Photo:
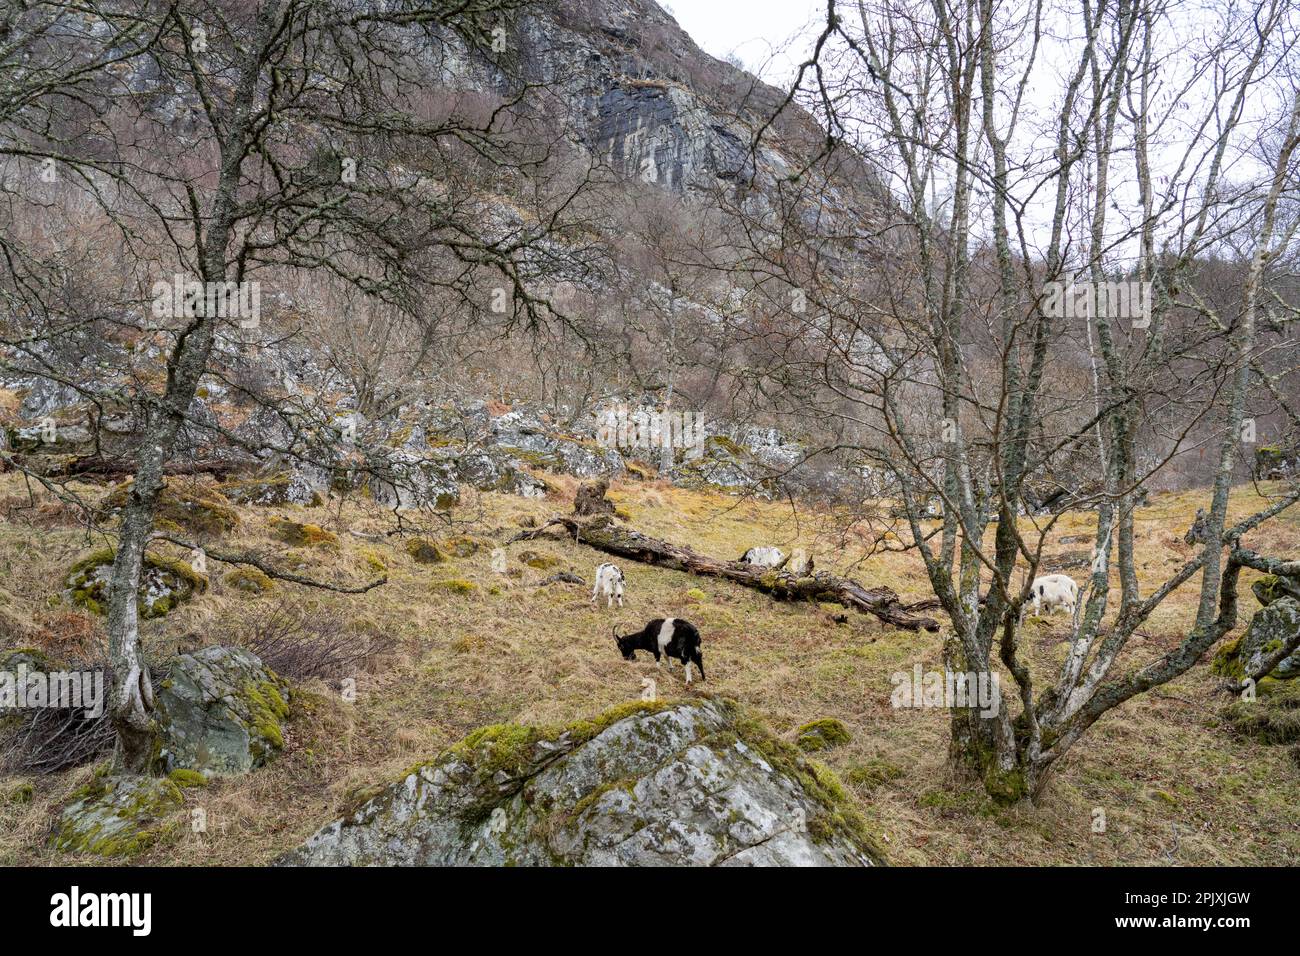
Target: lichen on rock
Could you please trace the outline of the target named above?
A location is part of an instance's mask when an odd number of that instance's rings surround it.
[[[289,713],[290,690],[287,683],[262,663],[253,653],[244,649],[218,646],[183,655],[172,664],[167,677],[157,690],[157,720],[160,742],[154,770],[168,774],[180,768],[210,774],[241,774],[264,764],[284,746],[284,723]]]
[[[208,584],[207,578],[187,563],[153,554],[146,554],[143,560],[137,597],[138,613],[144,619],[162,617],[180,604],[205,591]],[[74,604],[101,615],[107,612],[108,589],[115,552],[110,547],[96,551],[73,564],[65,577],[66,596]]]
[[[561,728],[503,724],[479,729],[429,763],[414,766],[403,777],[362,802],[350,801],[343,816],[276,861],[281,865],[867,865],[884,862],[865,823],[831,772],[773,735],[731,701],[707,698],[681,702],[635,702]]]
[[[181,786],[171,779],[143,776],[110,776],[104,767],[89,784],[74,792],[60,814],[51,834],[50,845],[59,852],[76,852],[111,858],[131,857],[180,832],[181,821],[168,818],[185,803]]]

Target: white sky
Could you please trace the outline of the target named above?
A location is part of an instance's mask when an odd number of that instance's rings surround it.
[[[824,23],[826,0],[660,0],[660,5],[666,9],[701,48],[718,59],[734,52],[749,71],[775,86],[782,86],[809,51],[817,30]]]

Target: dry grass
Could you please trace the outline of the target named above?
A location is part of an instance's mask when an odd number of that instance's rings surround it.
[[[661,696],[682,696],[680,672],[656,672],[652,662],[625,663],[614,651],[609,628],[672,614],[692,619],[704,635],[708,690],[742,700],[783,733],[814,717],[838,716],[854,734],[850,744],[825,753],[881,834],[893,862],[901,864],[1290,864],[1300,858],[1300,774],[1284,748],[1252,744],[1218,726],[1221,705],[1204,662],[1187,676],[1105,717],[1064,761],[1042,806],[1004,810],[947,778],[947,713],[890,708],[891,673],[940,667],[940,635],[885,631],[875,619],[854,616],[844,625],[818,606],[780,604],[738,586],[623,561],[630,603],[621,612],[593,608],[581,586],[536,584],[555,571],[525,567],[516,557],[525,547],[552,555],[588,580],[602,555],[566,540],[508,546],[508,573],[492,571],[492,555],[526,519],[543,520],[564,503],[485,495],[458,509],[456,527],[431,524],[420,532],[439,540],[454,533],[472,535],[485,545],[477,554],[431,566],[413,562],[385,516],[357,502],[338,509],[241,509],[241,525],[222,546],[257,549],[276,560],[337,581],[368,581],[381,561],[389,568],[390,584],[357,598],[320,592],[304,595],[359,634],[391,637],[395,650],[356,675],[357,701],[346,703],[333,686],[316,681],[298,690],[285,753],[266,770],[187,792],[187,802],[207,810],[208,832],[148,851],[138,863],[188,865],[265,863],[335,816],[357,790],[390,779],[486,722],[563,722],[640,695],[642,677],[657,677]],[[641,530],[731,557],[755,544],[803,545],[827,568],[851,568],[862,555],[839,546],[827,517],[650,482],[616,485],[610,495]],[[0,568],[15,599],[46,614],[79,614],[50,604],[60,571],[92,543],[73,528],[48,528],[0,521]],[[42,842],[54,812],[92,767],[49,777],[0,783],[0,865],[76,862],[51,856]],[[223,585],[220,565],[207,594],[147,628],[147,646],[155,656],[229,639],[279,597],[246,595]],[[1141,582],[1149,589],[1188,553],[1180,538],[1197,505],[1197,495],[1157,495],[1138,518]],[[1196,592],[1186,587],[1153,617],[1123,663],[1131,666],[1173,645],[1191,619]],[[912,554],[875,556],[852,572],[864,582],[889,584],[910,600],[925,596],[924,576]],[[266,530],[276,514],[321,524],[340,535],[340,549],[284,549]],[[1064,647],[1059,619],[1033,622],[1027,644],[1039,676],[1056,666]],[[1300,515],[1290,515],[1247,540],[1256,549],[1295,556],[1300,539]],[[1089,532],[1093,515],[1070,515],[1053,530],[1052,539]],[[1234,512],[1246,513],[1258,500],[1243,487],[1234,498]],[[5,801],[24,782],[35,786],[31,802]],[[98,634],[94,621],[79,630],[62,620],[60,633]],[[1092,832],[1095,809],[1105,811],[1105,833]],[[11,476],[2,476],[0,492],[17,493]],[[1049,556],[1088,545],[1052,545]]]

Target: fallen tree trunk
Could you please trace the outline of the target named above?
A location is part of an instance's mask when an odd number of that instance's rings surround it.
[[[887,624],[903,629],[937,631],[940,624],[934,619],[913,614],[900,602],[898,594],[889,587],[868,588],[853,580],[821,572],[799,578],[790,573],[702,555],[688,547],[676,545],[615,524],[607,515],[585,521],[577,516],[557,516],[539,528],[517,534],[510,541],[531,540],[553,528],[561,527],[577,541],[611,555],[693,574],[723,578],[768,594],[779,600],[803,600],[833,602],[862,613],[872,614]]]

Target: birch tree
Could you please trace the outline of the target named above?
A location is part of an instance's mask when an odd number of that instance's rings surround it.
[[[790,340],[810,351],[805,373],[818,385],[804,412],[845,422],[858,459],[894,475],[910,535],[949,627],[943,657],[949,672],[1002,673],[1016,696],[991,717],[964,705],[953,709],[950,761],[1001,801],[1039,797],[1054,765],[1099,718],[1135,696],[1185,674],[1236,622],[1235,578],[1244,559],[1241,537],[1295,503],[1300,489],[1285,486],[1251,515],[1230,522],[1227,509],[1256,405],[1285,390],[1285,377],[1263,374],[1261,360],[1278,342],[1259,333],[1262,302],[1278,300],[1276,264],[1296,254],[1300,88],[1292,59],[1299,32],[1293,9],[1273,0],[1215,8],[1224,26],[1210,39],[1193,7],[1161,0],[1085,0],[1081,5],[977,0],[830,1],[813,56],[801,67],[789,100],[808,106],[828,132],[823,158],[780,183],[782,203],[773,216],[751,216],[754,289]],[[1037,680],[1021,646],[1020,615],[1060,512],[1031,517],[1035,484],[1060,481],[1065,460],[1085,463],[1066,479],[1072,507],[1096,509],[1094,557],[1067,658],[1051,680]],[[1199,447],[1212,449],[1204,543],[1197,554],[1146,595],[1139,589],[1132,514],[1139,495],[1174,461]],[[1132,662],[1131,638],[1171,594],[1184,585],[1200,588],[1195,618],[1178,646],[1151,659]],[[1232,297],[1208,296],[1201,272],[1207,259],[1232,263]],[[809,297],[808,315],[796,316],[780,304],[791,286]],[[839,200],[852,189],[881,198],[856,209]],[[810,204],[836,211],[807,229]],[[1136,308],[1112,308],[1123,291],[1134,290]],[[941,502],[938,528],[926,524],[932,499]]]

